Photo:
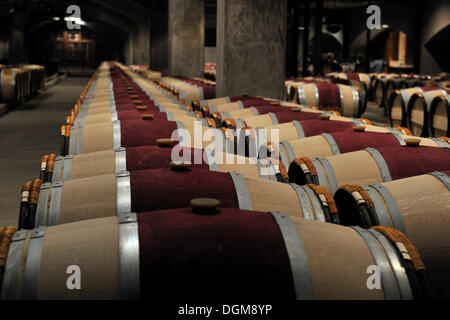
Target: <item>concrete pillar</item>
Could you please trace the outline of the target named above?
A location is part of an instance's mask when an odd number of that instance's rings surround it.
[[[315,5],[314,31],[314,75],[323,75],[322,56],[322,29],[323,7],[323,0],[316,0]]]
[[[124,56],[125,64],[128,65],[132,65],[134,61],[133,44],[133,38],[132,34],[128,34],[126,38],[126,40],[124,48]]]
[[[203,75],[204,57],[204,0],[169,0],[169,75],[174,76],[180,75],[190,77],[199,77]]]
[[[14,3],[14,10],[12,15],[12,19],[10,41],[9,64],[13,64],[28,63],[28,57],[27,36],[26,32],[28,16],[29,11],[28,8],[28,0],[21,0]]]
[[[299,31],[300,9],[300,0],[289,0],[288,3],[288,16],[289,26],[287,32],[287,39],[288,39],[286,51],[286,77],[297,77],[298,71],[298,63]]]
[[[168,2],[159,0],[153,0],[151,4],[151,21],[150,32],[151,38],[150,42],[151,46],[150,57],[150,68],[153,70],[168,70]]]
[[[309,61],[309,41],[310,31],[309,27],[310,19],[310,5],[308,0],[304,2],[304,15],[303,26],[302,47],[303,52],[302,55],[302,73],[303,77],[305,77],[309,75],[308,69]]]
[[[285,75],[286,29],[287,0],[260,0],[256,1],[248,0],[218,0],[217,21],[217,78],[216,96],[235,96],[244,93],[282,99],[285,95],[284,85]]]

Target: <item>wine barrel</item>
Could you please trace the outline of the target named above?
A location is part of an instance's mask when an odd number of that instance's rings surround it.
[[[199,109],[204,106],[211,106],[225,104],[233,102],[241,101],[252,100],[256,99],[256,97],[247,95],[243,94],[245,95],[231,97],[227,96],[225,97],[220,97],[212,99],[193,101],[192,104],[195,108],[199,108]]]
[[[407,146],[405,147],[388,147],[368,148],[364,150],[326,157],[315,158],[311,159],[307,158],[300,158],[291,163],[288,173],[290,182],[302,185],[308,183],[313,183],[324,186],[334,194],[340,185],[349,184],[367,185],[367,184],[387,182],[413,176],[427,173],[431,171],[443,171],[450,170],[450,152],[447,148],[423,147],[417,147]]]
[[[43,66],[35,65],[25,65],[21,68],[29,70],[29,95],[35,94],[40,89],[44,88],[45,76],[45,69]]]
[[[387,83],[389,79],[381,78],[379,78],[374,81],[373,92],[374,90],[374,102],[378,108],[383,108],[387,105],[385,105],[386,97],[387,90],[386,89]]]
[[[432,136],[437,137],[450,137],[450,113],[449,100],[450,102],[449,94],[436,97],[432,100],[430,107],[430,120],[429,124],[431,133]]]
[[[277,146],[271,146],[273,150],[280,158],[287,169],[290,165],[297,158],[309,157],[307,158],[325,157],[361,150],[369,147],[374,148],[388,146],[404,146],[409,139],[416,139],[417,137],[406,136],[393,132],[389,133],[369,132],[360,132],[361,127],[355,127],[353,132],[343,131],[345,132],[323,133],[321,135],[289,141],[283,141]],[[441,139],[433,139],[419,138],[421,146],[427,146],[450,148],[450,143]]]
[[[308,106],[300,105],[291,103],[281,102],[271,102],[270,105],[260,105],[255,107],[251,107],[227,112],[214,112],[210,115],[215,119],[221,120],[228,119],[236,119],[255,116],[268,114],[268,113],[272,112],[276,113],[281,112],[289,112],[296,111],[301,112],[330,113],[326,111],[319,111],[318,109],[314,109]],[[332,112],[335,114],[340,114],[337,112]]]
[[[368,100],[367,91],[367,87],[365,83],[357,80],[348,80],[340,78],[332,78],[334,83],[352,86],[353,87],[357,89],[359,93],[361,102],[361,110],[360,114],[362,114],[366,111],[367,105],[367,98]]]
[[[291,101],[293,102],[298,101],[298,87],[303,84],[308,84],[313,82],[313,80],[308,80],[305,78],[301,79],[297,79],[290,81],[287,82],[286,85],[287,101]]]
[[[23,97],[23,92],[22,85],[23,87],[22,73],[21,69],[17,68],[4,68],[6,69],[1,69],[0,74],[1,94],[1,98],[4,102],[15,103],[20,102]]]
[[[258,139],[262,142],[266,141],[269,142],[271,141],[272,132],[278,132],[278,141],[289,141],[323,134],[324,133],[329,133],[345,131],[353,131],[355,126],[364,126],[366,132],[375,132],[405,134],[398,129],[368,125],[360,119],[348,119],[352,121],[328,120],[330,118],[323,118],[320,120],[312,120],[294,121],[270,126],[253,128],[253,132],[250,127],[244,131],[251,131],[247,133],[250,139]]]
[[[358,90],[353,87],[344,85],[337,84],[314,82],[316,83],[304,84],[297,86],[298,98],[297,102],[301,104],[318,106],[320,108],[329,109],[337,111],[344,116],[356,117],[360,117],[362,109],[361,108],[361,102]]]
[[[175,134],[175,130],[179,129],[183,129],[190,134],[191,142],[195,135],[194,124],[188,122],[156,120],[152,121],[134,120],[128,120],[126,121],[116,121],[112,123],[105,123],[75,127],[70,133],[69,154],[73,155],[78,154],[112,149],[122,147],[130,147],[148,145],[156,145],[159,138],[171,138],[174,133],[173,139],[176,140],[180,138]],[[224,132],[218,129],[208,128],[209,132],[220,138],[223,146],[226,147]],[[210,141],[201,141],[204,147],[210,144]]]
[[[178,121],[187,122],[196,120],[204,122],[204,126],[208,126],[206,119],[202,119],[198,118],[196,114],[190,111],[168,112],[161,112],[154,109],[149,110],[143,107],[143,111],[129,110],[125,111],[113,112],[101,113],[89,116],[81,117],[77,117],[74,124],[75,127],[80,126],[103,123],[110,123],[118,120],[122,121],[129,120],[136,120],[140,119],[147,120],[159,120]]]
[[[74,300],[78,299],[99,300],[134,299],[148,300],[190,297],[201,298],[214,297],[224,299],[232,296],[236,298],[319,300],[352,299],[365,300],[391,300],[420,298],[426,290],[417,281],[423,278],[424,267],[416,249],[406,237],[394,238],[399,233],[389,228],[367,231],[358,227],[347,227],[303,219],[290,218],[283,214],[240,210],[229,208],[218,207],[206,209],[184,208],[108,217],[15,233],[9,249],[2,293],[3,300],[21,299],[32,300]],[[75,263],[82,271],[82,290],[67,290],[67,268]],[[380,290],[368,289],[368,266],[377,266],[382,280]]]
[[[391,96],[394,91],[403,89],[407,88],[407,86],[403,78],[391,78],[386,81],[385,86],[385,106],[389,108],[390,98]]]
[[[223,125],[229,128],[236,128],[259,127],[263,127],[275,125],[290,122],[296,120],[320,120],[320,113],[306,112],[296,112],[288,110],[284,112],[272,112],[262,115],[240,118],[227,118],[223,120]]]
[[[191,78],[179,77],[177,78],[185,82],[201,89],[203,98],[206,99],[212,99],[216,97],[215,83],[212,83],[204,79],[199,78],[195,79]]]
[[[216,152],[215,156],[216,162],[207,150],[180,147],[178,151],[171,147],[153,146],[139,146],[141,147],[124,148],[120,148],[113,150],[108,150],[64,157],[57,157],[55,161],[54,173],[52,177],[52,183],[101,175],[131,171],[166,168],[172,160],[172,152],[178,152],[177,154],[185,163],[192,163],[196,169],[205,169],[213,171],[228,172],[237,172],[248,178],[259,178],[277,181],[276,169],[273,165],[261,160],[256,160],[233,154]]]
[[[333,76],[337,78],[348,80],[352,80],[361,82],[365,84],[366,86],[367,91],[371,90],[370,84],[371,85],[370,77],[369,75],[365,73],[347,72],[338,72],[334,73],[328,74],[328,76]]]
[[[190,104],[194,101],[197,100],[202,100],[204,99],[204,95],[203,90],[202,88],[171,77],[162,77],[161,81],[170,85],[177,89],[179,93],[179,97],[185,101]]]
[[[236,119],[244,117],[249,117],[267,114],[271,112],[291,112],[290,108],[281,107],[279,103],[273,103],[275,104],[262,105],[254,107],[246,108],[232,111],[228,112],[213,112],[210,116],[218,121],[223,121],[224,119],[231,118]]]
[[[218,105],[203,106],[200,111],[207,117],[211,116],[215,112],[228,112],[252,107],[254,106],[266,105],[276,101],[264,100],[261,96],[258,100],[258,98],[232,102]]]
[[[219,199],[224,207],[239,208],[245,210],[265,210],[282,211],[291,216],[330,222],[339,222],[331,194],[325,188],[318,188],[314,185],[301,187],[294,184],[289,184],[255,178],[247,178],[236,172],[225,172],[198,170],[194,168],[191,170],[184,167],[176,170],[167,168],[162,169],[142,170],[70,180],[54,184],[46,183],[41,186],[35,221],[35,226],[45,226],[103,217],[131,211],[138,212],[177,208],[188,206],[191,198],[206,195]],[[167,195],[170,195],[170,201],[167,201]]]
[[[414,135],[426,137],[430,136],[431,129],[430,128],[430,117],[429,112],[431,105],[433,99],[438,96],[444,96],[450,92],[450,90],[446,91],[445,89],[434,90],[421,92],[418,92],[412,95],[409,102],[407,106],[406,118],[406,122],[408,127]]]
[[[390,123],[392,127],[399,126],[406,127],[407,123],[406,119],[407,107],[409,103],[411,98],[414,94],[419,92],[421,93],[429,91],[436,90],[436,87],[427,88],[429,87],[415,87],[410,89],[398,90],[395,91],[391,94],[388,106],[388,111]]]
[[[368,228],[374,225],[382,225],[396,228],[404,233],[414,242],[427,266],[428,276],[437,297],[444,299],[450,298],[448,288],[450,284],[450,278],[448,274],[448,266],[450,262],[450,240],[448,231],[450,227],[450,182],[449,172],[435,172],[424,175],[378,184],[363,186],[357,186],[349,185],[340,187],[334,196],[339,210],[342,223],[346,225],[356,225]]]
[[[288,110],[283,112],[273,112],[263,115],[234,119],[229,118],[224,120],[223,125],[229,128],[264,127],[286,123],[294,121],[314,120],[318,120],[326,116],[326,119],[339,121],[352,122],[359,125],[365,125],[369,122],[365,119],[359,119],[343,117],[339,116],[339,113],[334,111],[325,111],[321,112],[307,111],[304,112],[300,109],[296,109],[292,110]]]

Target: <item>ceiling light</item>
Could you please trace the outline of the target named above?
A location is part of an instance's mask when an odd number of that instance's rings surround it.
[[[85,25],[87,23],[80,18],[74,17],[65,17],[64,20],[67,21],[72,21],[76,23],[77,24],[81,25]]]

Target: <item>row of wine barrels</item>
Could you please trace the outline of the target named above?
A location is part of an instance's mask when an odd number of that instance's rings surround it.
[[[157,80],[161,79],[162,75],[162,73],[157,71],[149,70],[148,71],[148,66],[140,67],[142,66],[129,66],[130,70],[148,79],[153,80]]]
[[[388,105],[388,113],[391,126],[406,126],[406,119],[407,107],[409,103],[411,98],[415,93],[419,92],[424,93],[422,92],[432,91],[438,88],[432,87],[415,87],[407,89],[396,90],[392,93],[390,97],[390,101]]]
[[[212,296],[221,298],[246,297],[308,300],[349,299],[391,300],[420,298],[428,293],[422,283],[424,268],[415,248],[407,238],[397,239],[395,230],[386,228],[367,230],[356,227],[350,228],[303,219],[291,218],[281,213],[249,211],[218,207],[200,210],[195,204],[203,205],[202,201],[193,200],[194,207],[114,216],[31,230],[15,232],[9,251],[2,291],[2,299],[76,300],[151,299]],[[83,290],[68,290],[66,269],[75,261],[83,273]],[[371,290],[367,285],[367,267],[379,264],[382,283],[381,290]],[[414,257],[414,264],[409,260],[409,256]]]
[[[45,76],[44,67],[35,65],[24,65],[17,67],[7,67],[0,69],[0,101],[13,104],[20,103],[44,87],[44,82]]]
[[[104,123],[75,127],[70,133],[70,144],[69,151],[71,155],[112,149],[120,147],[130,147],[150,145],[156,145],[159,138],[171,138],[178,141],[180,137],[179,134],[186,135],[185,146],[193,145],[196,134],[196,128],[201,131],[199,136],[203,138],[206,131],[215,139],[211,140],[202,139],[201,143],[201,147],[206,147],[214,141],[221,144],[225,149],[226,143],[226,138],[223,130],[207,127],[202,127],[202,122],[198,122],[199,126],[191,121],[175,121],[155,120],[151,121],[137,120],[128,120],[124,121],[115,121],[112,123]]]
[[[2,292],[3,299],[99,299],[152,298],[173,295],[174,288],[183,296],[204,296],[204,292],[225,297],[238,290],[242,296],[287,297],[302,299],[362,298],[367,299],[413,299],[429,295],[424,277],[424,265],[416,249],[404,235],[394,229],[375,227],[371,230],[334,225],[341,222],[330,191],[316,184],[300,185],[260,179],[260,162],[233,155],[233,160],[241,159],[248,163],[242,166],[242,174],[221,164],[212,167],[208,158],[200,164],[189,165],[190,161],[172,162],[172,140],[160,140],[182,124],[191,133],[193,114],[185,122],[133,119],[140,111],[135,106],[148,106],[147,111],[156,112],[155,94],[157,100],[173,97],[154,90],[155,85],[123,68],[109,65],[99,72],[81,101],[81,109],[73,114],[75,124],[86,115],[85,111],[99,104],[110,105],[109,113],[124,114],[132,119],[121,118],[118,130],[110,116],[106,122],[73,126],[70,131],[83,142],[93,140],[94,133],[114,141],[114,124],[120,135],[120,145],[125,144],[129,148],[112,150],[114,142],[101,152],[77,154],[55,160],[54,183],[42,183],[39,191],[34,225],[40,226],[31,231],[20,231],[13,237],[8,256]],[[352,121],[333,121],[329,115],[318,119],[301,121],[301,128],[309,134],[340,126],[351,132],[356,124]],[[83,291],[66,289],[67,263],[75,258],[83,273]],[[379,266],[383,290],[372,290],[367,286],[368,266]],[[276,125],[287,129],[283,137],[288,137],[292,127],[298,128],[299,121]],[[195,154],[206,150],[182,149],[183,154],[195,159]],[[270,162],[264,167],[278,172],[283,165]],[[110,125],[112,132],[104,134],[97,129]],[[190,200],[207,195],[218,200]],[[225,139],[226,130],[215,129],[222,134]],[[331,258],[339,263],[323,263]],[[65,265],[59,274],[59,262]],[[216,281],[213,291],[207,290]],[[147,93],[148,101],[141,91]]]
[[[78,136],[77,135],[76,133],[78,129],[75,129],[77,130],[71,132],[71,136],[72,135]],[[351,129],[350,126],[348,126],[349,128],[347,129]],[[383,130],[388,131],[387,129],[383,129]],[[170,127],[171,129],[173,128],[171,127]],[[298,137],[297,135],[296,139]],[[70,140],[73,141],[73,139]],[[289,139],[287,140],[292,140],[290,139]],[[377,129],[378,131],[378,126]],[[320,133],[322,133],[321,131]],[[156,140],[155,138],[154,140]],[[369,129],[370,131],[370,128]]]
[[[181,80],[175,78],[167,77],[162,77],[161,82],[165,83],[170,86],[177,90],[179,97],[185,101],[190,104],[195,100],[201,100],[205,99],[203,88],[198,86],[193,85]]]
[[[410,128],[413,134],[420,136],[433,136],[437,137],[444,136],[448,136],[449,123],[448,118],[450,114],[449,110],[445,106],[445,101],[448,100],[448,90],[437,87],[417,87],[393,92],[390,99],[389,108],[389,117],[391,126],[402,126]]]
[[[290,182],[296,183],[302,185],[306,183],[313,183],[324,186],[334,194],[340,185],[351,184],[367,185],[365,184],[388,182],[394,180],[425,174],[434,171],[443,171],[450,170],[450,150],[446,148],[424,147],[417,147],[407,146],[405,147],[386,147],[368,148],[364,150],[346,153],[327,157],[309,158],[299,158],[292,162],[288,170]]]
[[[339,78],[341,79],[358,81],[364,83],[368,92],[369,91],[371,90],[370,83],[370,77],[369,75],[365,73],[347,72],[337,72],[333,73],[330,73],[326,76]]]
[[[152,120],[182,121],[186,121],[193,117],[200,121],[206,121],[206,119],[199,119],[194,112],[181,110],[176,110],[168,112],[158,111],[156,110],[164,110],[159,107],[158,109],[150,110],[146,107],[147,108],[138,109],[137,111],[133,110],[117,111],[119,112],[101,113],[84,117],[80,117],[76,119],[75,126],[82,126],[91,124],[106,123],[110,123],[118,120],[121,121],[137,119]]]
[[[244,101],[250,99],[256,99],[256,97],[244,94],[244,95],[232,97],[228,96],[224,97],[220,97],[212,99],[200,100],[195,100],[192,102],[192,106],[197,109],[200,109],[205,106],[211,106],[228,103],[240,101]]]
[[[441,111],[436,109],[438,102],[434,102],[435,97],[439,97],[438,101],[445,99],[447,99],[450,89],[441,89],[437,90],[420,92],[415,93],[411,98],[407,108],[406,119],[407,126],[413,134],[424,137],[432,135],[436,131],[433,125],[439,121],[433,118],[439,113],[436,112],[440,112],[444,115],[446,114]],[[445,125],[441,127],[445,129]]]
[[[78,144],[78,141],[81,141],[81,138],[79,132],[84,132],[84,129],[81,127],[76,127],[71,132],[71,149],[70,147],[71,153],[75,152],[73,150],[75,143]],[[102,124],[103,129],[107,131],[107,133],[113,131],[109,128],[116,126],[114,127],[119,127],[118,123],[114,124],[111,124],[107,125],[106,122],[103,126]],[[168,123],[168,128],[169,128],[166,134],[166,137],[169,133],[169,131],[174,129],[174,127],[169,125]],[[91,101],[89,108],[90,109],[94,108],[95,110],[95,106]],[[95,128],[100,130],[98,134],[103,134],[102,129],[98,126]],[[99,150],[103,150],[101,149],[89,149],[89,148],[85,150],[89,150],[92,151]],[[97,142],[101,142],[103,140],[101,139],[96,139]],[[150,143],[155,143],[157,139],[152,139],[154,141]],[[106,144],[107,147],[111,146],[111,144]],[[75,149],[80,150],[79,146]],[[155,128],[152,124],[152,129]],[[143,143],[149,143],[144,141],[143,141]],[[114,146],[118,146],[117,143],[116,145],[112,145]],[[110,140],[112,139],[108,138],[106,138]],[[118,108],[120,107],[116,107],[116,109]],[[79,140],[78,138],[79,136],[80,138]],[[131,145],[126,145],[129,146]]]
[[[177,77],[177,79],[181,80],[196,87],[201,88],[203,94],[203,98],[206,99],[211,99],[216,97],[216,84],[203,79],[198,79],[182,77]]]
[[[174,151],[180,162],[192,164],[197,169],[204,169],[213,171],[228,172],[237,172],[248,178],[261,178],[275,181],[279,179],[276,175],[276,169],[273,164],[256,159],[256,160],[229,153],[221,153],[216,151],[214,155],[207,150],[182,147],[174,149],[171,143],[165,145],[161,143],[161,145],[155,146],[144,146],[128,148],[121,148],[76,155],[69,155],[65,157],[60,156],[55,159],[54,173],[52,179],[53,183],[102,175],[115,173],[119,173],[123,171],[131,171],[166,168],[172,160]]]
[[[432,136],[439,137],[450,137],[450,99],[448,93],[447,95],[435,97],[432,102],[430,108],[430,119],[429,124]]]
[[[27,94],[27,86],[29,75],[28,71],[23,69],[17,68],[6,68],[1,70],[1,77],[0,81],[1,87],[1,100],[8,103],[20,103],[26,98]]]
[[[374,101],[377,107],[384,108],[389,106],[390,101],[392,93],[396,90],[403,90],[408,88],[419,87],[441,87],[440,82],[428,79],[412,78],[408,78],[400,77],[394,74],[390,74],[385,76],[375,77],[373,81],[374,85],[373,89],[374,93]]]
[[[199,82],[207,84],[215,87],[216,86],[216,82],[214,79],[213,81],[209,79],[203,78],[194,77],[190,79],[193,79],[191,80],[199,81]]]
[[[317,106],[321,109],[327,109],[339,111],[343,116],[360,117],[362,113],[363,102],[362,101],[358,90],[351,86],[337,84],[314,82],[316,83],[302,84],[297,87],[297,102],[300,104]]]
[[[189,118],[195,119],[195,115],[179,108],[183,107],[178,104],[173,104],[173,110],[170,103],[161,103],[158,110],[169,108],[172,112],[168,113],[159,112],[145,115],[139,111],[147,112],[149,108],[156,107],[153,100],[150,100],[148,95],[142,91],[139,84],[135,83],[124,89],[115,91],[104,96],[94,94],[89,103],[82,107],[75,122],[76,126],[71,130],[70,149],[71,154],[94,151],[105,150],[115,147],[124,146],[131,146],[122,143],[121,132],[118,128],[123,129],[124,120],[121,125],[119,121],[114,121],[116,113],[119,119],[155,119],[181,120],[178,124],[174,122],[158,121],[150,123],[140,123],[144,133],[148,131],[146,129],[151,127],[155,134],[154,139],[143,141],[141,145],[149,144],[152,145],[156,144],[156,139],[162,137],[170,137],[174,128],[179,128],[184,127],[182,120],[188,125],[193,121]],[[95,140],[96,147],[91,148],[79,145],[84,141],[84,136],[88,140]],[[90,134],[85,133],[90,131],[93,139],[89,138]],[[93,123],[92,128],[89,123]],[[157,100],[161,101],[160,96]],[[160,130],[158,130],[158,122]],[[166,130],[163,126],[167,126]]]
[[[317,110],[307,106],[301,106],[297,104],[281,102],[267,102],[267,104],[263,104],[246,108],[236,110],[221,112],[213,112],[209,115],[213,118],[220,124],[226,119],[238,119],[248,117],[263,115],[273,112],[273,113],[284,112],[299,111],[321,113],[328,113],[326,112]],[[283,106],[287,108],[281,108],[280,106]],[[336,114],[340,113],[334,112]]]
[[[368,132],[364,132],[364,127],[360,128],[356,127],[353,132],[346,131],[331,133],[323,133],[319,135],[306,138],[289,141],[281,141],[279,145],[271,145],[272,151],[279,156],[285,167],[289,168],[291,163],[296,160],[294,159],[308,157],[308,158],[325,157],[361,150],[369,147],[373,148],[389,146],[404,146],[413,139],[419,139],[420,145],[446,148],[450,149],[450,143],[441,139],[434,139],[420,138],[402,135],[394,132],[390,133]]]
[[[382,132],[386,133],[393,132],[400,134],[404,133],[399,129],[385,127],[381,127],[370,125],[366,125],[363,121],[356,119],[352,121],[329,120],[331,119],[323,117],[321,120],[312,120],[294,121],[271,126],[252,128],[256,132],[250,136],[254,136],[261,141],[265,140],[270,143],[271,139],[272,133],[278,133],[278,137],[279,141],[285,141],[296,140],[302,138],[320,135],[324,133],[331,133],[343,131],[353,131],[355,126],[355,125],[364,126],[366,132]],[[253,130],[251,128],[245,130]]]
[[[190,199],[201,197],[206,194],[210,197],[219,199],[223,207],[239,208],[245,210],[268,211],[280,211],[291,216],[335,223],[339,221],[332,196],[326,189],[315,186],[301,186],[256,178],[247,178],[236,172],[229,172],[207,171],[195,168],[190,169],[183,165],[172,164],[172,168],[131,171],[70,180],[53,184],[45,183],[40,186],[39,199],[35,221],[35,226],[47,226],[103,217],[122,213],[151,211],[165,209],[171,209],[189,206]],[[251,164],[247,167],[252,169]]]
[[[450,182],[449,171],[444,172],[436,172],[379,184],[373,184],[364,186],[356,185],[346,185],[339,188],[335,195],[335,200],[339,211],[342,224],[350,226],[355,225],[370,227],[377,225],[392,227],[406,234],[417,247],[427,267],[429,280],[436,295],[441,299],[448,299],[450,295],[448,288],[450,284],[450,278],[447,272],[450,261],[449,241],[450,215]]]
[[[232,111],[241,110],[247,108],[266,105],[270,105],[277,102],[270,100],[266,100],[262,97],[258,96],[257,97],[242,99],[244,100],[238,100],[226,103],[218,103],[214,105],[204,105],[199,109],[195,109],[202,112],[205,117],[210,117],[213,113],[222,112],[228,112]],[[240,97],[232,97],[236,99]]]
[[[278,109],[274,109],[271,112],[271,108],[265,108],[265,106],[260,106],[260,111],[262,108],[264,113],[266,109],[270,111],[270,112],[264,114],[254,116],[242,117],[229,118],[225,118],[222,124],[229,128],[263,127],[267,126],[280,124],[297,120],[318,120],[326,113],[322,112],[314,112],[313,110],[304,112],[302,108],[295,108],[291,109],[278,107]],[[352,119],[336,116],[332,116],[331,117],[332,113],[327,114],[334,120],[337,119]]]

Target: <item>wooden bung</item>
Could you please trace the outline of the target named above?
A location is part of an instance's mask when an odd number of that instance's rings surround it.
[[[356,132],[364,132],[366,128],[365,126],[355,126],[354,128],[353,126],[353,131]]]
[[[197,199],[192,199],[190,202],[191,206],[195,209],[199,208],[201,209],[218,208],[216,207],[220,206],[220,202],[218,199],[212,198],[195,198]]]
[[[157,145],[161,147],[167,147],[172,146],[172,142],[173,143],[171,139],[169,138],[159,138],[161,139],[157,139]]]
[[[193,165],[189,162],[182,162],[184,161],[178,162],[171,162],[173,161],[169,162],[169,165],[172,170],[188,170]]]
[[[409,139],[405,139],[406,146],[409,147],[419,147],[421,140],[422,139],[416,138],[407,138]]]
[[[154,115],[152,114],[144,114],[143,116],[142,114],[142,119],[145,120],[152,120],[154,119]]]

